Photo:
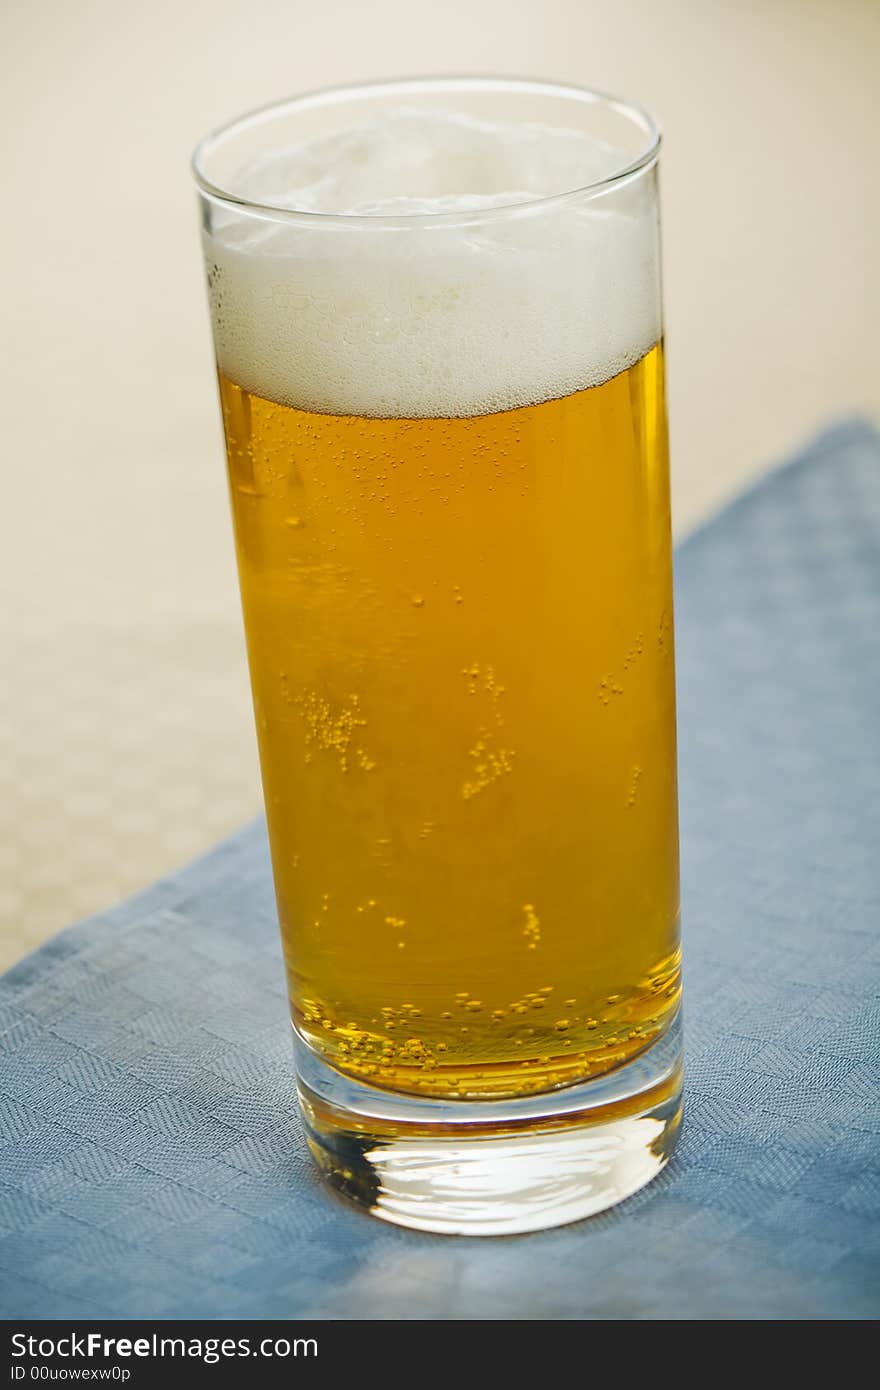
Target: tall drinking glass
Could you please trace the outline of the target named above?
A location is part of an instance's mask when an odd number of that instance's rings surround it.
[[[580,88],[519,80],[456,78],[388,82],[298,97],[236,121],[202,141],[195,158],[240,579],[272,859],[289,986],[300,1105],[309,1146],[330,1183],[386,1221],[442,1232],[509,1233],[569,1222],[619,1201],[651,1179],[668,1160],[680,1117],[679,898],[670,523],[660,287],[656,127],[640,109]]]

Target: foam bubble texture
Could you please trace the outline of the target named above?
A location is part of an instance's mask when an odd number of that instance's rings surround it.
[[[654,206],[642,190],[573,198],[483,220],[471,216],[480,209],[525,202],[595,183],[621,166],[622,155],[576,131],[513,123],[489,123],[447,113],[403,110],[264,158],[242,171],[232,191],[253,201],[294,210],[380,218],[437,212],[460,214],[462,220],[356,223],[280,219],[223,209],[205,237],[216,350],[221,371],[244,388],[284,404],[335,414],[412,417],[475,415],[530,404],[602,382],[639,359],[660,337],[658,252]]]

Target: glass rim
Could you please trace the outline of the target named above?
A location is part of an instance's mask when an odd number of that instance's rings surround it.
[[[535,78],[495,75],[442,74],[339,84],[318,88],[267,104],[234,118],[207,132],[198,142],[191,158],[191,170],[200,194],[226,207],[278,220],[318,225],[415,227],[456,224],[513,217],[581,197],[593,197],[624,185],[657,163],[662,139],[659,126],[650,114],[638,104],[583,85]],[[644,133],[647,142],[642,150],[609,175],[586,184],[529,199],[478,209],[371,215],[291,209],[241,196],[211,181],[205,170],[205,163],[226,140],[245,130],[257,128],[286,113],[342,104],[361,97],[424,93],[433,90],[451,92],[492,92],[566,98],[586,106],[603,107],[621,114]]]

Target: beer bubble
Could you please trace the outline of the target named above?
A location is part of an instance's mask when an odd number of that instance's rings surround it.
[[[630,778],[628,798],[626,803],[628,808],[635,806],[638,793],[643,773],[643,769],[638,765],[634,765]]]
[[[541,924],[533,904],[525,903],[522,910],[525,915],[525,922],[522,928],[522,933],[526,940],[528,949],[535,950],[541,941]]]
[[[349,768],[349,756],[355,731],[366,726],[366,720],[361,713],[359,696],[355,693],[350,694],[341,704],[335,705],[315,690],[307,690],[291,700],[301,713],[305,728],[305,762],[310,762],[315,752],[326,752],[336,757],[340,771],[346,773]],[[363,765],[362,760],[371,762],[362,749],[358,747],[356,754],[359,764]]]

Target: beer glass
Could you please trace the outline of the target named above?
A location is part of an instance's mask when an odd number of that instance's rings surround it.
[[[530,1230],[574,1220],[618,1202],[650,1180],[668,1160],[680,1120],[679,895],[670,521],[660,282],[656,126],[639,108],[575,86],[470,77],[394,81],[304,95],[241,118],[203,139],[194,156],[268,831],[290,996],[299,1105],[309,1148],[331,1184],[382,1219],[431,1231],[485,1234]]]

